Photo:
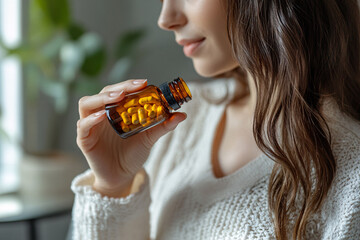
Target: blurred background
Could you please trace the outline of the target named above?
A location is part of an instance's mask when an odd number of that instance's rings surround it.
[[[82,96],[95,94],[105,86],[131,78],[147,78],[150,84],[156,85],[180,76],[188,81],[200,78],[193,69],[191,61],[184,56],[181,48],[174,42],[174,34],[160,30],[157,26],[157,18],[160,12],[161,1],[135,0],[0,0],[0,239],[67,239],[71,217],[71,208],[74,196],[70,190],[70,185],[72,178],[89,167],[76,146],[76,122],[78,118],[77,103]]]

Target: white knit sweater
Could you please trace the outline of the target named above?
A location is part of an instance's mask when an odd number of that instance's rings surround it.
[[[268,180],[274,163],[264,155],[261,155],[231,175],[218,179],[213,176],[211,161],[211,148],[216,127],[225,109],[226,104],[233,98],[236,82],[229,80],[218,80],[207,84],[193,84],[191,88],[194,97],[192,101],[183,106],[188,115],[188,119],[181,123],[176,130],[161,138],[154,147],[146,165],[146,179],[139,192],[122,199],[107,198],[92,190],[93,175],[90,170],[75,178],[71,186],[76,196],[73,212],[73,239],[132,239],[193,239],[274,239],[274,229],[268,209]],[[338,164],[337,173],[327,198],[318,214],[312,217],[308,223],[306,239],[360,239],[360,124],[341,113],[331,101],[323,105],[332,134],[332,148]]]

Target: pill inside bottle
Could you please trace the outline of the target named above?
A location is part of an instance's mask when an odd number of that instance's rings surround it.
[[[179,77],[170,82],[161,84],[159,87],[152,85],[148,86],[142,90],[134,93],[127,94],[124,99],[120,102],[112,104],[108,104],[105,108],[108,120],[114,129],[122,138],[126,138],[155,126],[161,123],[170,117],[172,112],[178,110],[184,102],[188,102],[193,98],[187,85],[183,79]]]

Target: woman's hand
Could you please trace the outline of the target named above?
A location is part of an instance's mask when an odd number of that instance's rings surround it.
[[[140,90],[148,85],[146,80],[136,79],[138,80],[130,80],[105,87],[100,93],[92,96],[87,96],[80,99],[79,104],[79,110],[80,118],[77,123],[77,143],[87,160],[89,165],[95,176],[94,189],[105,195],[112,196],[123,196],[127,194],[136,173],[140,171],[150,152],[152,146],[161,136],[174,129],[181,121],[185,120],[186,115],[182,113],[175,113],[167,120],[151,129],[133,136],[127,139],[123,139],[116,133],[107,120],[105,112],[105,105],[118,102],[124,98],[126,93],[131,93]]]

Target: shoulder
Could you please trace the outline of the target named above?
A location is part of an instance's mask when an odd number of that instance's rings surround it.
[[[331,147],[337,164],[336,175],[334,181],[334,187],[337,187],[336,192],[340,193],[344,189],[352,192],[357,191],[360,197],[360,122],[348,116],[339,109],[335,103],[332,105],[328,105],[327,116],[327,120],[331,135]]]
[[[346,165],[353,166],[353,168],[359,170],[360,158],[360,121],[357,120],[347,115],[340,110],[335,101],[331,99],[327,99],[323,105],[323,112],[331,134],[331,146],[336,160],[339,166],[338,167],[341,174],[342,170],[349,169],[345,167]]]
[[[323,212],[326,219],[327,230],[325,233],[328,237],[337,239],[346,236],[352,239],[355,235],[360,237],[360,231],[355,229],[354,226],[360,226],[360,138],[360,122],[342,113],[336,106],[334,102],[327,106],[326,118],[331,134],[331,144],[333,152],[337,165],[336,174],[324,205]]]
[[[342,203],[349,202],[350,198],[357,201],[359,214],[360,212],[360,141],[360,123],[345,116],[342,121],[330,124],[330,129],[332,136],[332,142],[331,144],[333,153],[337,163],[336,173],[333,184],[333,188],[329,195],[337,198],[338,203]]]
[[[334,156],[337,162],[337,177],[342,178],[353,178],[355,180],[360,182],[360,121],[354,119],[342,112],[340,110],[334,102],[333,102],[326,105],[327,107],[326,114],[325,114],[330,131],[331,135],[331,145]],[[356,173],[358,174],[353,176],[351,175],[349,176],[350,173]]]

